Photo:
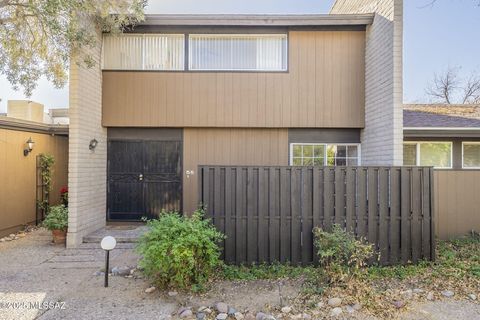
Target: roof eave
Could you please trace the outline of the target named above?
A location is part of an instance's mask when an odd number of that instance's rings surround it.
[[[269,15],[221,14],[210,15],[202,14],[191,14],[147,14],[144,21],[138,24],[143,25],[157,25],[180,26],[260,26],[264,27],[269,26],[283,27],[294,26],[338,26],[369,25],[373,23],[374,14],[349,14],[345,15],[323,14],[305,15],[307,14],[289,15]]]

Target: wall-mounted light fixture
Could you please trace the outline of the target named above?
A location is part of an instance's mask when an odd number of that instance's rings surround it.
[[[32,151],[34,146],[34,142],[31,138],[31,137],[26,141],[24,151],[23,149],[24,156],[26,156]]]
[[[98,143],[98,142],[95,138],[91,140],[90,139],[89,146],[89,150],[92,150],[93,151],[96,147]]]

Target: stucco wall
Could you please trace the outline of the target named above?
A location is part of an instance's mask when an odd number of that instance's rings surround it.
[[[52,189],[50,198],[51,204],[58,204],[60,199],[59,189],[67,184],[68,144],[68,137],[62,136],[53,136],[49,134],[15,130],[0,129],[0,237],[4,236],[21,229],[23,225],[34,222],[36,218],[36,156],[42,153],[52,155],[55,160],[52,178]],[[32,152],[25,157],[23,153],[26,142],[30,137],[35,143]]]
[[[402,58],[403,36],[403,0],[336,0],[330,12],[335,14],[375,13],[373,25],[367,27],[366,43],[365,80],[365,128],[362,132],[362,164],[367,165],[401,165],[403,160],[402,136],[403,116],[402,112],[403,92]]]
[[[88,68],[82,65],[77,65],[78,55],[73,54],[70,71],[69,102],[70,128],[69,159],[69,223],[67,239],[67,247],[75,247],[81,243],[83,236],[104,226],[106,222],[106,172],[107,130],[101,126],[102,76],[100,69],[101,45],[101,34],[98,33],[97,45],[93,48],[85,48],[95,62],[95,66]],[[90,139],[96,139],[99,143],[94,151],[89,150],[89,143]]]

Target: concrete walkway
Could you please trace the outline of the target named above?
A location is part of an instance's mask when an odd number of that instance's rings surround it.
[[[0,305],[0,319],[138,319],[166,319],[177,308],[176,303],[165,301],[161,296],[143,293],[148,284],[142,279],[127,278],[119,276],[110,277],[108,289],[103,287],[104,276],[93,275],[104,266],[104,253],[97,243],[87,243],[76,249],[68,249],[51,244],[51,234],[44,230],[37,230],[21,239],[9,242],[0,243]],[[134,245],[130,243],[119,243],[111,255],[111,266],[136,266],[138,258],[132,250]],[[38,304],[49,302],[55,309],[40,308]]]
[[[148,227],[143,224],[112,224],[98,230],[97,230],[83,238],[83,243],[100,243],[103,237],[107,236],[107,235],[115,237],[118,243],[135,243],[140,236],[148,230]]]

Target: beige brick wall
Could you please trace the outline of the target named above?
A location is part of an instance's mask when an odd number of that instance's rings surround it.
[[[70,102],[69,157],[69,222],[67,240],[67,247],[77,247],[82,241],[83,236],[104,226],[106,222],[106,170],[107,130],[101,126],[102,76],[100,68],[101,46],[101,34],[98,32],[98,46],[86,49],[96,62],[96,66],[89,68],[75,64],[77,55],[73,55],[70,69],[69,104]],[[89,151],[89,141],[95,138],[99,143],[94,151]]]
[[[336,0],[330,12],[335,14],[375,13],[374,23],[367,27],[366,48],[366,63],[365,128],[362,132],[362,165],[401,165],[403,161],[403,149],[402,144],[403,136],[403,115],[402,111],[403,93],[403,77],[402,73],[403,61],[403,0]]]

